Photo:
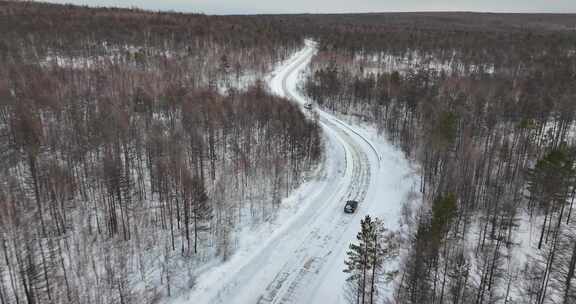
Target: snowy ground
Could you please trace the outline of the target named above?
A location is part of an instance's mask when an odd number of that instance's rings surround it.
[[[374,130],[350,125],[321,110],[315,109],[325,134],[326,144],[326,162],[313,179],[303,185],[284,201],[278,216],[274,221],[246,231],[241,238],[239,248],[230,260],[207,271],[199,277],[194,291],[172,302],[180,303],[344,303],[342,291],[345,280],[344,261],[348,244],[354,240],[360,226],[360,219],[368,214],[382,218],[389,229],[399,229],[399,220],[402,203],[416,188],[418,180],[408,162],[399,151],[379,137]],[[316,49],[314,42],[307,42],[306,47],[276,69],[268,80],[271,90],[279,95],[288,97],[303,105],[307,100],[298,93],[297,85]],[[361,202],[356,214],[350,215],[343,212],[345,201],[351,199]]]

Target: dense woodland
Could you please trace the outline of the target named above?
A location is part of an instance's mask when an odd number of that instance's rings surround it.
[[[576,219],[572,211],[576,188],[574,172],[575,149],[574,124],[576,105],[576,34],[573,30],[576,17],[568,15],[524,15],[446,14],[374,14],[363,18],[351,16],[327,16],[315,22],[323,27],[314,34],[321,43],[320,50],[313,60],[305,91],[321,107],[378,126],[379,130],[420,165],[422,204],[406,206],[402,221],[412,228],[405,237],[408,250],[395,281],[394,303],[576,303]]]
[[[210,17],[202,15],[153,13],[136,10],[98,9],[32,3],[0,2],[0,248],[0,303],[123,303],[153,303],[191,288],[197,274],[211,262],[229,258],[236,245],[236,228],[273,219],[280,202],[322,158],[318,123],[306,119],[296,105],[270,94],[257,79],[269,71],[273,64],[301,46],[302,40],[284,33],[281,27],[266,18],[240,17]]]
[[[420,167],[422,201],[405,206],[402,221],[408,229],[403,235],[384,233],[378,220],[366,220],[349,257],[350,301],[368,303],[382,302],[374,286],[393,279],[395,286],[391,303],[576,303],[576,221],[573,208],[576,191],[574,124],[576,105],[576,18],[572,15],[541,15],[438,13],[262,16],[213,16],[120,9],[90,8],[37,3],[0,1],[0,303],[154,303],[194,286],[196,275],[217,259],[226,259],[234,252],[238,228],[272,219],[280,202],[323,158],[318,122],[308,120],[291,102],[270,95],[258,79],[301,46],[305,37],[320,42],[303,89],[322,108],[374,125]],[[381,265],[402,251],[400,270],[389,272]],[[363,268],[360,257],[371,263]]]

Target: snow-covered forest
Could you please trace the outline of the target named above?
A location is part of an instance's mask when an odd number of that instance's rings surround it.
[[[0,7],[0,156],[0,232],[1,238],[0,303],[153,303],[192,287],[198,272],[216,260],[227,260],[236,246],[235,230],[242,225],[256,224],[273,218],[280,202],[321,159],[320,131],[315,121],[305,120],[297,106],[270,94],[257,80],[270,70],[273,64],[300,46],[302,41],[283,33],[278,26],[264,19],[207,17],[202,15],[161,14],[135,10],[95,9],[28,3],[1,2]]]
[[[576,259],[576,221],[572,212],[576,190],[574,164],[576,155],[574,131],[576,58],[574,52],[576,33],[558,24],[554,27],[545,20],[569,24],[576,19],[570,16],[550,16],[538,25],[532,24],[534,16],[501,16],[509,22],[488,23],[493,16],[471,15],[469,19],[457,14],[445,14],[445,21],[454,27],[441,26],[422,15],[399,14],[398,19],[422,21],[410,27],[392,27],[383,16],[381,25],[359,18],[346,28],[336,26],[339,17],[326,18],[329,29],[318,33],[323,47],[312,61],[311,70],[305,86],[306,93],[322,107],[374,124],[391,141],[420,166],[420,192],[424,198],[421,209],[403,214],[405,221],[413,224],[404,244],[408,252],[403,258],[392,301],[399,303],[574,303],[576,299],[575,263]]]
[[[576,15],[437,13],[221,16],[108,8],[93,8],[22,1],[0,1],[0,304],[106,303],[435,303],[576,303],[576,151],[575,147],[576,81]],[[358,211],[345,215],[344,203],[358,200]]]

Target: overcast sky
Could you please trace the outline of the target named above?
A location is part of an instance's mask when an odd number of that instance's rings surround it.
[[[418,11],[469,11],[492,12],[542,12],[565,13],[576,13],[576,0],[50,0],[46,2],[63,3],[70,3],[95,6],[105,6],[136,7],[154,10],[168,10],[190,12],[200,12],[208,14],[246,14],[269,13],[328,13],[361,12]]]

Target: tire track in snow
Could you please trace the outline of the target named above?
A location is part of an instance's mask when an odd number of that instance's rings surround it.
[[[273,303],[277,304],[292,303],[300,287],[305,287],[315,279],[313,274],[318,274],[333,250],[338,244],[344,232],[354,220],[354,215],[348,215],[343,213],[344,202],[348,200],[357,200],[361,209],[370,184],[371,172],[368,157],[359,144],[359,140],[366,143],[379,161],[381,157],[375,148],[367,139],[339,120],[317,109],[320,113],[320,123],[325,131],[332,134],[331,140],[337,141],[344,147],[346,159],[350,158],[350,164],[352,168],[350,179],[345,191],[338,196],[337,205],[342,208],[331,208],[337,212],[327,212],[332,219],[328,219],[329,225],[322,217],[313,224],[317,225],[304,239],[300,246],[268,285],[258,300],[257,304],[264,304]],[[283,93],[286,97],[301,103],[306,102],[300,97],[296,97],[293,92],[296,88],[288,88],[288,78],[299,71],[315,52],[312,47],[309,52],[304,53],[300,59],[293,62],[282,80]]]

